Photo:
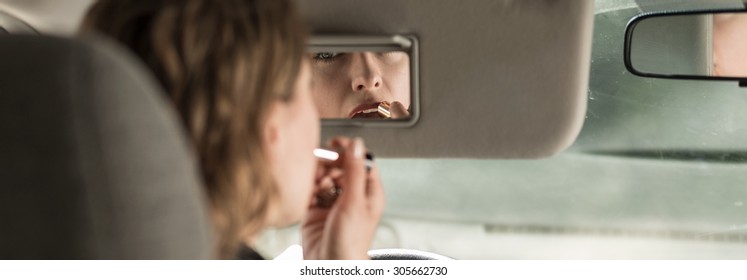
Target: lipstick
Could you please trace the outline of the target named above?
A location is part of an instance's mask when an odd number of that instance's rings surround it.
[[[384,101],[380,103],[379,104],[377,108],[377,112],[380,113],[378,114],[384,118],[389,119],[391,118],[391,112],[390,107],[391,109],[391,105],[389,102],[385,101]]]
[[[314,149],[313,153],[318,159],[326,161],[331,162],[337,161],[340,157],[340,153],[336,151],[328,149],[318,148]],[[374,158],[372,154],[367,152],[365,156],[365,163],[367,171],[370,171],[373,165],[373,160]]]

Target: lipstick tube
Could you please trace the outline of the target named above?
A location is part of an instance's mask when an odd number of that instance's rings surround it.
[[[378,105],[377,111],[379,115],[387,119],[390,119],[391,117],[391,112],[390,107],[391,109],[391,104],[385,100]]]
[[[340,157],[340,153],[336,151],[328,149],[318,148],[314,149],[313,153],[318,159],[331,162],[337,161]],[[373,160],[374,158],[372,154],[367,152],[365,156],[365,163],[367,171],[370,171],[374,163]]]

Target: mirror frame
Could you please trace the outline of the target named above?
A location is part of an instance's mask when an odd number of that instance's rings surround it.
[[[311,52],[375,52],[401,51],[407,53],[410,60],[410,94],[411,98],[410,105],[410,117],[406,119],[357,120],[353,119],[322,119],[322,126],[372,127],[400,127],[398,128],[410,127],[416,124],[420,118],[419,63],[419,45],[417,37],[413,35],[393,35],[389,36],[383,35],[312,35],[309,39],[306,51]]]
[[[625,33],[624,52],[624,63],[627,70],[631,73],[637,76],[651,78],[686,80],[726,81],[738,81],[740,87],[747,87],[747,78],[733,77],[702,76],[694,75],[670,74],[663,74],[647,73],[639,71],[633,67],[631,59],[631,47],[633,43],[633,34],[638,24],[642,21],[649,18],[671,16],[701,15],[708,14],[735,13],[747,13],[747,6],[743,9],[726,9],[704,10],[678,11],[666,11],[652,12],[640,14],[632,18],[627,24]]]

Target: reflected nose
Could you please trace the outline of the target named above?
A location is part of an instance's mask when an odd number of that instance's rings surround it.
[[[383,82],[381,75],[381,70],[377,60],[372,53],[356,53],[354,59],[351,71],[353,73],[352,84],[352,88],[355,92],[364,91],[374,91],[381,87]]]

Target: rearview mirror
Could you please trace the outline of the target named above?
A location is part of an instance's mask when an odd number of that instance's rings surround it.
[[[673,12],[644,14],[632,19],[626,28],[625,59],[626,68],[635,75],[647,77],[680,79],[715,80],[733,80],[740,81],[740,86],[747,86],[747,11]]]

